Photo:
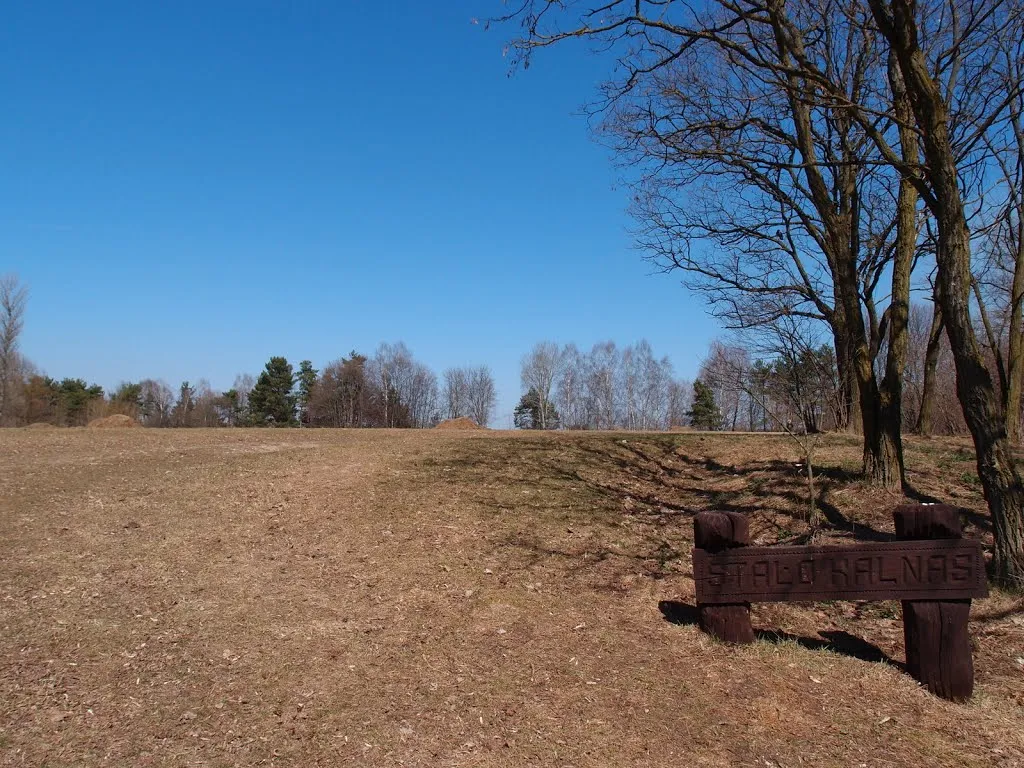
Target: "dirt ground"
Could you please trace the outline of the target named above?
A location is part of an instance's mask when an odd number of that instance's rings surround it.
[[[1024,766],[1024,600],[997,591],[971,608],[977,683],[974,701],[960,706],[931,697],[901,670],[903,647],[898,603],[767,605],[754,609],[760,641],[742,649],[716,644],[693,626],[692,514],[707,508],[749,512],[758,543],[807,540],[806,494],[794,446],[783,436],[576,434],[536,435],[505,432],[77,429],[0,431],[0,765],[30,766],[523,766],[737,765],[750,766]],[[842,541],[891,537],[891,511],[904,497],[863,487],[854,477],[860,450],[854,437],[828,437],[819,451],[821,539]],[[950,501],[963,507],[969,536],[991,537],[969,446],[964,441],[932,440],[908,444],[913,498]]]

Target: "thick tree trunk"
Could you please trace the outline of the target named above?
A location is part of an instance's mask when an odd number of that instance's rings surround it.
[[[993,566],[995,579],[1002,585],[1018,589],[1024,586],[1024,485],[1016,469],[1005,427],[1005,414],[984,362],[971,319],[969,299],[971,290],[970,237],[958,181],[956,163],[949,134],[949,114],[937,83],[932,79],[925,56],[918,45],[915,0],[891,0],[887,8],[883,0],[870,0],[873,15],[896,55],[911,99],[915,118],[922,136],[926,162],[925,171],[939,234],[936,254],[938,293],[957,372],[957,393],[975,445],[979,474],[992,518],[995,542]]]
[[[933,429],[933,417],[935,393],[935,383],[938,361],[941,348],[941,340],[944,329],[941,307],[937,295],[934,300],[933,316],[926,350],[921,401],[916,428],[917,433],[924,436],[931,436]]]
[[[886,488],[902,488],[904,474],[899,395],[901,391],[897,375],[897,383],[889,382],[891,388],[883,391],[876,380],[862,321],[859,328],[861,335],[854,347],[853,372],[859,396],[858,401],[863,438],[863,473],[868,482]],[[904,309],[901,334],[906,335],[906,310]]]
[[[1008,439],[1013,443],[1019,443],[1021,438],[1024,398],[1024,230],[1024,220],[1018,223],[1018,249],[1015,255],[1015,265],[1011,288],[1011,297],[1007,364],[1006,423]],[[1024,210],[1017,215],[1023,215]]]
[[[838,297],[836,297],[836,308],[832,318],[831,325],[836,356],[840,403],[841,423],[837,424],[838,430],[856,433],[860,431],[861,425],[859,395],[853,370],[852,359],[853,355],[848,342],[848,333],[843,312]]]
[[[890,305],[888,309],[888,340],[885,371],[878,393],[877,447],[871,459],[875,462],[874,480],[887,487],[904,486],[906,481],[901,433],[902,425],[902,385],[909,344],[908,331],[911,275],[917,240],[916,211],[918,196],[909,179],[901,179],[897,199],[896,222],[896,240],[892,269]],[[895,58],[891,57],[889,71],[899,129],[901,152],[905,161],[911,164],[918,163],[917,137],[911,126],[912,110]],[[883,460],[877,463],[876,456]]]
[[[857,155],[847,144],[843,149],[844,159],[851,161],[836,169],[830,182],[823,176],[817,155],[812,118],[806,97],[807,85],[796,72],[798,67],[786,75],[788,96],[798,148],[804,166],[808,192],[822,221],[825,235],[823,246],[833,278],[834,306],[833,331],[840,343],[837,348],[844,383],[850,390],[851,411],[850,427],[857,423],[854,407],[859,405],[859,414],[864,433],[864,473],[869,480],[887,487],[899,487],[903,474],[900,447],[886,445],[894,436],[892,431],[883,429],[884,417],[862,310],[858,264],[861,249],[860,238]],[[788,65],[805,57],[801,37],[793,34],[783,0],[769,0],[766,6],[773,27],[780,60]],[[838,110],[836,116],[840,123],[847,118]],[[899,423],[895,427],[895,440],[899,442]],[[837,124],[840,135],[844,133],[841,125]]]

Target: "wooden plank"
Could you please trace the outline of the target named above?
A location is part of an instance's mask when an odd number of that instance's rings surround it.
[[[810,546],[744,547],[711,553],[696,547],[692,553],[697,602],[707,604],[836,600],[956,600],[987,596],[988,592],[981,545],[976,541],[955,539],[859,544],[855,546]]]

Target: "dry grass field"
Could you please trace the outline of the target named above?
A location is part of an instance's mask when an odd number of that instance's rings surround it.
[[[747,766],[1024,766],[1024,601],[1000,592],[973,604],[972,616],[977,682],[975,700],[959,706],[933,698],[900,669],[903,653],[898,603],[756,606],[760,641],[742,649],[717,644],[693,626],[692,515],[707,508],[747,511],[757,542],[801,541],[807,534],[804,488],[793,445],[781,436],[582,434],[535,435],[494,432],[135,430],[5,430],[0,433],[0,764],[20,766],[522,766],[742,765]],[[865,488],[852,477],[860,458],[856,438],[828,437],[818,455],[825,540],[884,539],[892,533],[890,510],[904,498]],[[967,442],[933,440],[908,444],[914,498],[950,501],[964,507],[969,536],[991,536]]]

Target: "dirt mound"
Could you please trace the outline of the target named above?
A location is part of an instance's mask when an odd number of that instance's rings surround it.
[[[487,428],[481,426],[471,419],[467,417],[460,417],[444,421],[436,425],[435,429],[452,430],[481,430]]]
[[[110,416],[93,420],[88,425],[89,428],[125,428],[138,427],[139,423],[127,415],[119,414],[115,414]]]
[[[26,428],[29,429],[54,429],[57,427],[55,425],[45,422],[33,422],[35,423],[28,424]]]

